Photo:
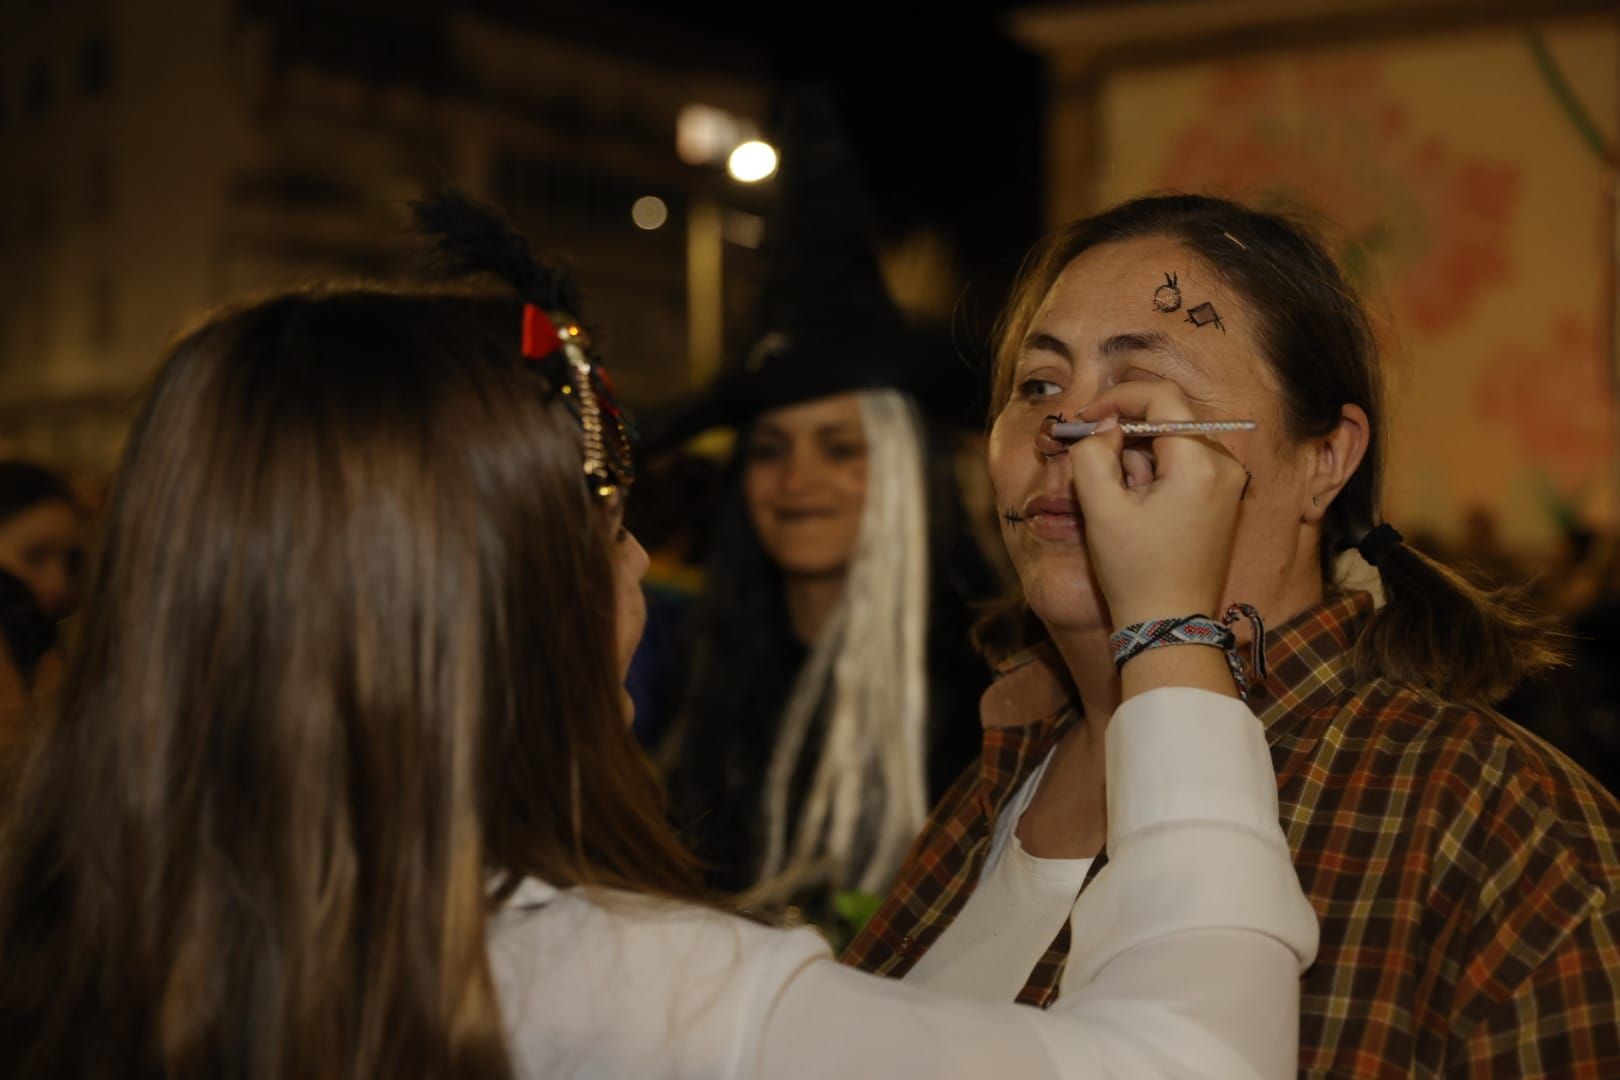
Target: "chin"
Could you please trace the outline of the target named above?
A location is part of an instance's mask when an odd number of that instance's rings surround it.
[[[1112,630],[1111,621],[1088,562],[1083,558],[1046,558],[1020,574],[1026,600],[1032,612],[1052,631]]]
[[[841,574],[847,569],[847,559],[829,557],[823,552],[800,552],[789,549],[778,556],[773,555],[773,559],[783,574],[791,576],[823,577]]]

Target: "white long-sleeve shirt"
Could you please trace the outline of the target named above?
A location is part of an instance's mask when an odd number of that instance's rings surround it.
[[[599,890],[560,890],[527,881],[491,926],[489,953],[515,1060],[525,1076],[822,1078],[830,1076],[1067,1078],[1117,1076],[1292,1076],[1296,1065],[1298,975],[1316,954],[1316,921],[1294,875],[1277,817],[1274,775],[1260,726],[1242,703],[1200,690],[1160,689],[1125,702],[1112,720],[1107,739],[1110,861],[1072,909],[1071,926],[1077,943],[1058,1003],[1048,1012],[927,991],[839,966],[813,930],[773,930],[715,911]],[[1007,958],[1028,972],[1051,939],[1027,955]]]
[[[1054,859],[1030,855],[1017,836],[1016,827],[1038,788],[1051,759],[1050,753],[1017,791],[997,819],[990,847],[974,889],[949,925],[903,978],[911,985],[986,1001],[1014,1002],[1028,980],[1033,965],[1017,966],[1025,956],[1044,953],[1071,915],[1094,858]]]

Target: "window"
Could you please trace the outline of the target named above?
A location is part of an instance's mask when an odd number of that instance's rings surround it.
[[[110,272],[102,271],[93,280],[90,287],[89,338],[91,346],[98,349],[108,349],[113,345],[116,337],[116,299],[115,286]]]
[[[36,243],[43,243],[50,234],[53,222],[54,205],[50,182],[40,181],[34,186],[31,196],[28,216],[25,220],[26,235]]]
[[[48,114],[52,103],[52,89],[48,72],[43,65],[37,65],[29,71],[25,87],[25,108],[29,117],[35,120],[41,119]]]
[[[91,220],[98,221],[106,220],[111,215],[112,197],[112,179],[110,161],[105,153],[97,153],[90,161],[87,180],[86,213]]]
[[[102,34],[96,33],[86,38],[81,48],[80,59],[80,79],[83,90],[91,97],[100,97],[109,87],[112,80],[112,68],[110,54],[106,39]]]

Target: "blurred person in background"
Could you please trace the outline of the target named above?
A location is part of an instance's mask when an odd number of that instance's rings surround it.
[[[1620,654],[1620,537],[1589,527],[1568,511],[1560,515],[1561,535],[1560,553],[1549,572],[1533,583],[1551,608],[1559,614],[1568,633],[1571,663],[1523,684],[1501,706],[1502,711],[1570,755],[1612,792],[1620,795],[1620,664],[1615,663]]]
[[[712,907],[663,816],[657,781],[629,731],[623,681],[640,628],[645,553],[621,524],[631,468],[623,427],[579,321],[579,295],[482,209],[446,196],[418,209],[455,272],[494,271],[524,302],[340,288],[292,294],[220,315],[175,346],[134,426],[111,501],[81,641],[56,719],[32,756],[15,826],[0,849],[0,1072],[9,1077],[409,1076],[903,1078],[1291,1075],[1299,973],[1314,953],[1315,924],[1287,858],[1261,733],[1212,650],[1167,649],[1130,666],[1108,773],[1133,792],[1109,827],[1117,861],[1087,925],[1106,934],[1099,970],[1074,973],[1064,1002],[1046,1013],[935,996],[838,966],[814,931],[769,929]],[[1197,605],[1217,589],[1244,477],[1228,458],[1189,443],[1182,477],[1154,507],[1129,506],[1116,462],[1086,485],[1122,554],[1167,528],[1197,528],[1208,542],[1201,559],[1123,560],[1103,583],[1109,594],[1151,582],[1167,605]]]
[[[763,907],[796,906],[834,933],[858,921],[888,882],[931,804],[978,751],[976,702],[990,675],[969,644],[973,602],[993,596],[999,583],[966,522],[956,477],[958,457],[946,415],[967,370],[944,347],[905,326],[884,285],[863,216],[864,196],[829,100],[804,91],[790,101],[783,128],[782,204],[773,223],[759,330],[745,372],[722,380],[658,437],[667,444],[720,424],[739,431],[712,537],[706,585],[690,630],[691,679],[666,760],[678,816],[716,887]]]
[[[23,461],[0,461],[0,569],[24,583],[45,617],[58,622],[71,614],[78,602],[84,543],[84,521],[73,492],[64,480],[43,467]]]
[[[1562,661],[1548,623],[1505,594],[1488,594],[1407,544],[1380,515],[1385,415],[1375,337],[1354,292],[1327,251],[1295,222],[1219,199],[1191,195],[1140,198],[1057,230],[1032,257],[1004,317],[997,349],[989,462],[1022,592],[1013,611],[1029,651],[1006,658],[984,705],[983,757],[936,807],[889,897],[844,957],[860,967],[952,993],[1047,1006],[1059,999],[1065,968],[1092,962],[1072,906],[1107,881],[1114,853],[1105,836],[1120,791],[1103,779],[1123,651],[1164,629],[1157,606],[1097,587],[1111,559],[1074,480],[1050,419],[1255,420],[1258,430],[1213,435],[1250,472],[1222,597],[1205,612],[1233,622],[1253,653],[1236,671],[1265,727],[1279,779],[1282,820],[1304,886],[1322,922],[1320,957],[1303,981],[1299,1071],[1311,1075],[1620,1076],[1620,805],[1587,772],[1491,708],[1518,682]],[[1173,470],[1175,438],[1142,439],[1119,452],[1144,505]],[[978,944],[1011,914],[1049,949],[1032,968]],[[1207,542],[1198,530],[1174,530],[1148,540],[1160,557],[1194,556]]]
[[[0,462],[0,804],[4,801],[9,779],[22,750],[27,723],[25,703],[53,685],[59,671],[58,623],[72,612],[78,600],[83,553],[83,519],[72,490],[59,476],[36,464],[16,460]]]

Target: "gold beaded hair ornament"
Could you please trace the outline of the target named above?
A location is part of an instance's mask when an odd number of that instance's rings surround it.
[[[582,428],[583,472],[591,494],[605,500],[628,490],[634,479],[630,421],[618,405],[608,373],[593,354],[590,339],[579,317],[581,306],[578,289],[566,269],[547,265],[535,259],[526,241],[509,226],[499,212],[456,191],[443,191],[412,203],[417,230],[432,241],[439,269],[454,277],[489,273],[509,284],[524,300],[520,354],[537,367],[549,387],[565,404]]]
[[[561,312],[547,312],[529,302],[523,309],[522,353],[527,359],[548,367],[548,379],[579,422],[583,432],[583,471],[594,495],[604,499],[629,488],[635,476],[629,448],[631,438],[625,416],[616,401],[606,368],[591,358],[589,337],[578,321]]]

